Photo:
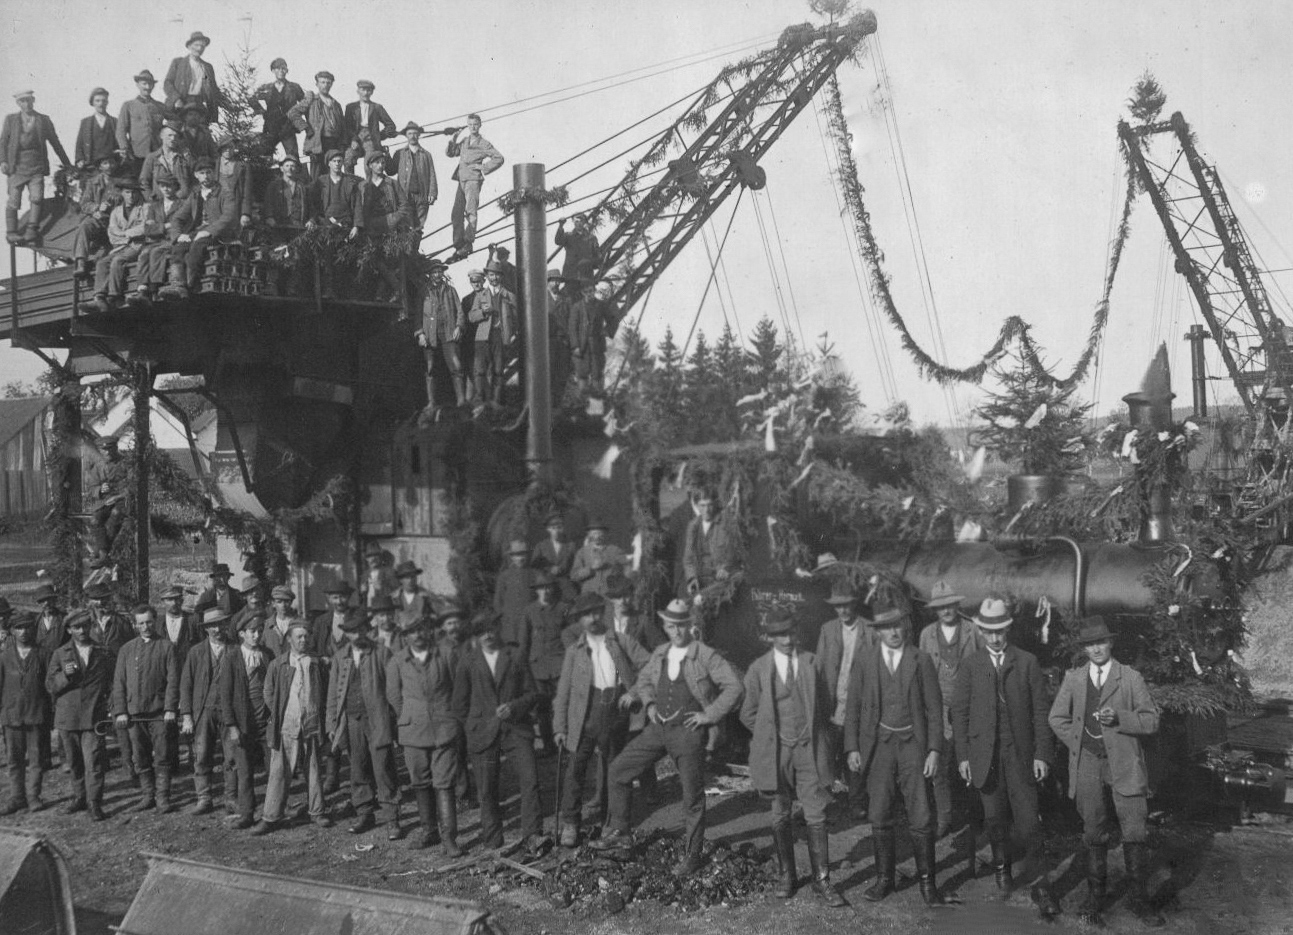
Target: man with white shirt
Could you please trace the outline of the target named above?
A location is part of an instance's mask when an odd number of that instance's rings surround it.
[[[213,607],[204,613],[202,624],[207,638],[191,648],[183,662],[180,686],[180,733],[192,738],[194,782],[197,801],[192,811],[195,815],[207,814],[213,810],[212,774],[216,751],[220,748],[223,764],[222,774],[228,777],[233,753],[223,743],[225,733],[218,688],[221,668],[229,648],[224,635],[230,617],[223,611]],[[227,779],[225,785],[226,797],[232,800]]]
[[[186,103],[200,103],[204,108],[204,115],[207,123],[213,123],[217,120],[220,91],[216,83],[214,67],[202,57],[211,40],[200,31],[194,31],[185,44],[188,54],[172,60],[163,83],[167,108],[174,112]]]
[[[264,690],[269,663],[275,656],[262,645],[264,621],[258,616],[244,618],[240,625],[237,648],[231,651],[235,654],[221,670],[219,688],[221,715],[226,728],[226,742],[232,754],[232,764],[226,759],[226,796],[232,795],[237,804],[236,830],[246,830],[254,825],[254,773],[257,766],[267,764],[268,758],[265,746],[265,732],[269,716]]]
[[[71,765],[73,801],[63,810],[67,814],[88,810],[93,821],[103,821],[106,817],[102,807],[107,756],[103,737],[94,728],[107,717],[110,705],[114,668],[114,652],[91,638],[92,617],[86,609],[72,611],[64,622],[71,639],[56,649],[49,662],[45,684],[54,704],[54,728],[59,732],[65,762]]]
[[[284,585],[274,586],[271,592],[271,608],[264,623],[263,642],[274,657],[286,652],[286,640],[288,628],[293,621],[301,619],[294,608],[295,594],[290,588]]]
[[[1049,776],[1055,738],[1047,721],[1049,706],[1043,675],[1036,657],[1008,642],[1013,619],[1004,598],[993,594],[984,599],[974,620],[985,645],[961,664],[950,708],[958,768],[961,778],[979,791],[991,847],[996,885],[1002,898],[1008,897],[1014,886],[1013,865],[1009,845],[1014,840],[1025,842],[1025,878],[1037,881],[1031,892],[1043,918],[1050,921],[1061,911],[1047,881],[1038,815],[1038,785]]]
[[[695,494],[692,505],[696,515],[687,528],[683,548],[684,594],[696,594],[717,581],[725,580],[739,568],[738,542],[734,531],[719,513],[716,491],[707,488]]]
[[[10,625],[11,638],[0,652],[0,726],[3,730],[8,756],[9,798],[0,815],[7,816],[25,809],[35,813],[45,808],[41,796],[44,771],[42,756],[43,738],[47,738],[51,704],[45,681],[49,653],[36,641],[37,621],[35,614],[23,611],[14,616]]]
[[[896,607],[877,608],[869,625],[875,632],[879,643],[863,653],[852,669],[843,737],[850,769],[866,779],[877,880],[863,895],[870,901],[880,901],[895,889],[896,839],[893,824],[897,797],[900,793],[908,816],[921,895],[927,905],[942,904],[935,880],[934,842],[926,781],[936,774],[943,746],[941,694],[932,661],[906,642],[907,613]]]
[[[1163,927],[1165,920],[1148,898],[1149,856],[1147,841],[1147,804],[1148,782],[1142,739],[1157,733],[1160,715],[1141,674],[1112,658],[1113,635],[1102,616],[1087,617],[1077,635],[1089,662],[1067,672],[1048,715],[1051,728],[1069,750],[1069,794],[1075,801],[1084,825],[1083,841],[1088,851],[1087,875],[1088,893],[1079,918],[1091,925],[1103,925],[1101,912],[1107,885],[1107,852],[1110,833],[1107,798],[1111,798],[1120,830],[1126,869],[1131,882],[1127,906],[1142,923],[1152,927]]]
[[[288,66],[284,58],[278,57],[271,62],[271,70],[276,80],[258,87],[248,101],[252,109],[264,116],[262,142],[270,147],[270,156],[280,143],[283,147],[284,155],[294,159],[299,155],[295,128],[289,116],[292,107],[305,98],[305,93],[299,84],[287,80]]]
[[[347,144],[344,160],[345,171],[351,174],[360,155],[364,156],[368,170],[367,160],[382,149],[382,140],[399,135],[396,125],[384,106],[371,100],[375,86],[372,81],[364,79],[357,82],[357,92],[359,100],[346,105],[344,112],[345,137]]]
[[[407,142],[406,148],[397,151],[393,157],[391,173],[405,191],[413,212],[417,231],[422,231],[430,208],[438,198],[438,188],[433,159],[430,152],[420,145],[421,126],[411,120],[402,130]]]
[[[800,634],[792,611],[774,606],[764,617],[761,630],[772,648],[749,667],[744,680],[745,696],[739,716],[751,734],[749,762],[752,785],[770,802],[774,845],[779,867],[779,879],[774,895],[785,900],[793,896],[797,884],[792,820],[792,801],[799,799],[806,823],[813,889],[830,907],[842,907],[847,903],[830,882],[828,835],[825,822],[830,797],[825,780],[830,773],[825,761],[827,746],[824,736],[831,691],[819,670],[814,654],[799,650]]]
[[[844,741],[844,724],[849,685],[854,664],[864,651],[876,645],[875,631],[868,626],[858,610],[859,596],[854,586],[846,580],[837,579],[826,602],[833,607],[835,617],[822,625],[817,643],[816,654],[828,690],[832,692],[834,703],[826,729],[826,737],[830,746],[828,757],[832,784],[843,780],[847,787],[847,801],[853,817],[860,821],[867,818],[866,788],[860,773],[847,769]]]
[[[202,638],[200,618],[183,612],[183,604],[185,593],[180,585],[173,585],[162,591],[163,611],[159,636],[175,645],[178,659],[182,661],[186,659],[190,648]]]
[[[700,870],[705,837],[706,818],[704,784],[704,764],[708,733],[742,701],[743,685],[727,661],[714,649],[698,641],[688,604],[675,598],[659,615],[669,642],[657,648],[640,671],[633,693],[643,704],[649,724],[612,762],[609,772],[609,814],[606,833],[592,846],[603,850],[632,841],[629,827],[632,781],[667,754],[674,762],[680,777],[685,818],[685,856],[673,869],[674,876],[685,877]]]
[[[605,599],[597,592],[587,592],[576,600],[568,615],[582,627],[582,633],[566,651],[554,699],[553,733],[556,745],[571,754],[567,762],[559,822],[561,847],[575,847],[578,842],[585,777],[594,752],[599,752],[607,765],[618,755],[635,720],[642,721],[641,706],[631,690],[637,681],[637,673],[650,657],[636,640],[606,631]]]

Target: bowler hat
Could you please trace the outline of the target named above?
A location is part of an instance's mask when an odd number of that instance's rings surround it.
[[[555,586],[557,582],[556,578],[548,572],[540,570],[535,572],[531,579],[530,588],[536,590]]]
[[[578,618],[591,613],[599,614],[604,610],[606,602],[604,597],[596,592],[586,592],[579,595],[567,613],[567,617]]]
[[[355,591],[353,587],[347,580],[342,580],[337,583],[323,589],[324,594],[343,594],[349,596]]]
[[[335,158],[344,158],[344,155],[340,149],[330,149],[325,154],[324,161],[325,165],[330,163]]]
[[[320,78],[327,78],[328,80],[335,81],[335,76],[330,71],[322,70],[315,74],[316,81]]]
[[[606,579],[604,592],[607,599],[619,599],[632,597],[634,593],[634,584],[625,574],[618,572],[614,572]]]
[[[396,606],[389,594],[382,593],[373,598],[368,606],[368,610],[373,613],[380,612],[390,612],[396,610]]]
[[[978,612],[973,619],[976,624],[986,630],[1001,630],[1011,625],[1014,621],[1005,602],[1001,597],[989,596],[982,601]]]
[[[395,567],[394,572],[395,576],[399,578],[421,575],[422,569],[416,566],[414,562],[407,560],[400,563]]]
[[[362,79],[356,82],[356,87],[360,89],[365,88],[369,90],[375,90],[375,84],[370,80],[366,79]]]
[[[145,68],[132,77],[135,82],[146,81],[151,84],[156,84],[156,80],[155,78],[149,69]]]
[[[764,635],[771,636],[785,634],[795,630],[796,622],[793,613],[788,609],[780,606],[771,608],[764,616],[761,625]]]
[[[506,554],[510,555],[523,554],[529,555],[529,548],[524,540],[511,540]]]
[[[867,620],[867,626],[875,628],[887,628],[896,626],[909,617],[907,612],[895,606],[875,607],[872,619]]]
[[[230,615],[225,611],[217,607],[208,609],[203,613],[202,624],[203,628],[214,626],[222,626],[225,622],[229,620]]]
[[[664,623],[684,624],[691,622],[691,612],[686,602],[681,599],[675,598],[669,602],[665,609],[657,614]]]
[[[99,95],[103,95],[106,97],[110,97],[110,92],[106,89],[102,87],[96,87],[90,92],[88,102],[92,106],[94,102],[94,98]]]
[[[409,121],[401,131],[401,133],[406,134],[409,132],[417,132],[420,134],[422,131],[422,127],[414,121]]]
[[[290,588],[284,585],[274,586],[271,592],[271,600],[280,600],[295,601],[295,594]]]
[[[246,594],[247,593],[260,590],[263,585],[262,581],[256,575],[247,575],[241,582],[239,588],[240,593]]]
[[[57,594],[53,586],[48,583],[43,583],[37,587],[33,594],[33,599],[39,603],[48,600],[57,599]]]
[[[193,32],[185,43],[186,48],[196,42],[200,42],[203,44],[204,48],[209,45],[211,41],[210,38],[200,31]]]
[[[369,625],[369,619],[367,615],[360,610],[355,609],[346,613],[340,625],[340,629],[344,632],[352,633],[356,632],[363,627]]]
[[[826,603],[836,606],[846,606],[856,603],[858,596],[856,589],[850,582],[841,580],[833,584],[831,595],[826,599]]]
[[[112,589],[105,583],[99,582],[90,586],[83,591],[86,598],[98,600],[104,600],[112,597]]]
[[[1101,642],[1114,639],[1114,635],[1110,630],[1104,617],[1099,615],[1087,617],[1084,621],[1078,635],[1078,642],[1084,645]]]
[[[271,70],[279,68],[287,69],[289,64],[281,57],[277,57],[271,62],[270,66]]]
[[[172,585],[161,592],[160,597],[165,600],[166,599],[183,598],[185,593],[183,588],[178,585]]]
[[[931,609],[937,609],[942,607],[959,606],[964,599],[963,595],[954,593],[951,587],[944,581],[940,579],[933,584],[929,598],[926,602],[926,606]]]

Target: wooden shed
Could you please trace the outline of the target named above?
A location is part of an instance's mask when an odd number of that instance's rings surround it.
[[[49,508],[50,494],[46,473],[46,455],[50,429],[52,396],[0,400],[0,519],[26,519],[43,515]]]

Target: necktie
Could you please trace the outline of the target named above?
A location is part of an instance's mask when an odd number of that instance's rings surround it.
[[[1105,678],[1105,672],[1103,667],[1097,667],[1096,674],[1096,686],[1098,690],[1102,688]]]
[[[894,656],[891,652],[887,651],[885,653],[886,664],[890,675],[894,674],[896,668]]]

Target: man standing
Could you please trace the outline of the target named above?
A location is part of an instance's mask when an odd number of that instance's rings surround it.
[[[454,715],[452,699],[454,663],[433,641],[432,621],[417,617],[404,626],[405,647],[388,660],[386,684],[388,700],[396,715],[398,734],[415,797],[422,831],[411,843],[412,849],[424,849],[432,844],[439,818],[439,833],[445,857],[460,858],[464,852],[457,842],[457,805],[454,789],[458,766],[460,724]]]
[[[309,156],[311,178],[317,180],[326,175],[331,162],[330,153],[335,150],[340,159],[344,126],[344,115],[340,103],[329,94],[336,77],[330,72],[325,70],[315,74],[316,89],[305,93],[304,97],[290,108],[287,115],[297,131],[305,132],[304,153]]]
[[[529,654],[528,663],[539,694],[536,704],[537,729],[542,749],[547,756],[556,751],[553,735],[553,703],[567,648],[563,638],[568,608],[560,599],[559,582],[547,571],[537,570],[531,582],[534,599],[526,608],[525,625],[528,635]]]
[[[500,569],[496,578],[493,605],[493,610],[500,615],[501,637],[504,643],[517,651],[521,659],[528,659],[530,634],[525,621],[526,612],[531,600],[532,579],[535,572],[528,565],[529,548],[524,540],[517,539],[511,542],[505,557],[506,565]]]
[[[1103,925],[1102,910],[1107,884],[1107,851],[1111,828],[1106,796],[1111,797],[1120,831],[1127,873],[1131,881],[1127,906],[1142,923],[1152,927],[1165,926],[1165,919],[1151,903],[1147,891],[1149,860],[1147,840],[1147,806],[1148,780],[1142,739],[1158,732],[1160,715],[1141,674],[1112,658],[1113,635],[1102,616],[1085,619],[1077,637],[1089,662],[1067,672],[1049,714],[1049,724],[1069,750],[1069,793],[1083,819],[1083,841],[1087,848],[1088,894],[1079,918],[1092,925]]]
[[[1061,912],[1046,880],[1039,826],[1037,785],[1049,775],[1054,739],[1047,720],[1049,708],[1041,669],[1034,655],[1008,643],[1012,619],[1004,599],[994,595],[984,599],[975,620],[985,647],[969,656],[960,667],[950,709],[960,777],[979,791],[990,841],[997,888],[1004,898],[1014,886],[1010,843],[1012,838],[1025,841],[1027,876],[1038,880],[1031,893],[1044,919],[1052,919]]]
[[[348,581],[342,580],[324,589],[328,605],[327,609],[317,614],[311,622],[310,652],[322,659],[330,660],[333,654],[349,640],[344,625],[350,617],[350,599],[354,593],[354,588]]]
[[[289,587],[282,585],[274,587],[271,592],[272,609],[269,613],[262,640],[272,656],[277,657],[287,651],[286,639],[289,626],[295,620],[301,619],[294,609],[295,594]]]
[[[577,548],[565,537],[565,521],[561,512],[555,509],[546,517],[545,524],[546,538],[534,546],[531,554],[530,563],[534,568],[549,571],[560,587],[560,596],[564,599],[574,596],[575,591],[569,579]]]
[[[851,673],[844,732],[849,768],[866,779],[870,801],[869,809],[876,866],[876,883],[863,894],[870,901],[880,901],[895,890],[896,839],[893,826],[896,798],[901,795],[908,817],[921,895],[928,906],[944,902],[936,886],[934,846],[926,781],[937,773],[942,746],[942,700],[931,659],[907,645],[907,615],[897,608],[878,608],[869,624],[877,635],[878,645],[865,651]]]
[[[375,86],[372,81],[364,79],[357,82],[358,101],[347,104],[344,111],[344,132],[348,143],[345,155],[345,171],[351,174],[361,153],[366,162],[366,172],[372,173],[367,161],[375,153],[382,151],[382,140],[398,135],[395,123],[383,105],[370,101]]]
[[[715,582],[725,580],[740,567],[737,537],[724,516],[720,518],[716,492],[708,488],[698,492],[693,501],[694,517],[688,526],[683,547],[683,568],[687,595],[694,595]]]
[[[128,165],[139,167],[147,156],[161,145],[160,134],[165,118],[165,107],[151,96],[156,83],[151,71],[144,69],[133,77],[138,93],[136,97],[124,103],[119,114],[117,124],[117,147]]]
[[[230,586],[232,574],[228,565],[222,562],[213,563],[208,577],[211,583],[198,597],[194,606],[194,613],[200,616],[213,607],[222,610],[231,617],[245,606],[245,601],[241,594]]]
[[[416,229],[420,232],[424,225],[430,208],[438,199],[438,185],[432,155],[420,143],[421,127],[411,120],[402,131],[407,141],[407,147],[396,152],[393,158],[393,175],[406,193],[415,215]]]
[[[350,640],[335,652],[332,661],[327,701],[326,730],[332,741],[333,757],[339,757],[345,737],[350,756],[350,794],[356,820],[347,830],[352,834],[362,834],[376,826],[375,802],[380,805],[383,821],[389,823],[388,840],[399,840],[399,796],[392,742],[394,732],[387,697],[387,665],[391,657],[389,650],[374,641],[369,619],[363,610],[350,611],[343,627]]]
[[[485,848],[500,848],[503,844],[500,785],[500,763],[504,756],[514,772],[520,795],[522,841],[531,848],[542,832],[542,816],[533,744],[533,730],[530,713],[539,696],[525,656],[504,642],[500,633],[501,615],[487,612],[480,619],[477,644],[462,653],[454,676],[453,701],[455,716],[464,724],[467,746],[476,780],[481,812],[480,840]]]
[[[34,110],[35,93],[29,90],[14,94],[20,111],[6,116],[0,134],[0,172],[8,176],[8,194],[6,206],[6,220],[7,238],[10,243],[36,243],[38,239],[46,176],[50,174],[47,146],[52,146],[65,169],[71,169],[72,163],[62,145],[50,117]],[[28,195],[29,211],[25,231],[19,232],[18,218],[22,194],[25,189]]]
[[[102,736],[94,728],[106,718],[110,704],[115,663],[113,652],[90,638],[91,617],[86,610],[78,610],[69,614],[65,624],[72,638],[53,653],[48,666],[45,685],[54,702],[54,727],[59,732],[65,762],[71,765],[73,800],[64,811],[71,814],[88,809],[93,821],[102,821],[106,817],[102,809],[103,790],[106,767],[106,752]]]
[[[611,574],[607,581],[605,595],[607,602],[607,630],[633,639],[649,652],[663,642],[655,636],[657,632],[653,628],[649,630],[647,622],[634,606],[635,587],[631,579],[621,572]]]
[[[179,706],[180,672],[174,645],[157,637],[155,611],[150,605],[142,604],[134,608],[135,638],[126,643],[117,656],[113,684],[113,708],[117,728],[129,728],[136,772],[142,794],[135,811],[143,811],[157,807],[162,814],[170,811],[171,766],[169,725],[175,721]]]
[[[580,587],[582,593],[595,593],[604,597],[609,579],[615,574],[622,574],[628,562],[628,558],[621,549],[607,541],[608,525],[599,518],[594,517],[588,521],[584,544],[577,552],[572,563],[570,575],[572,581]]]
[[[48,735],[51,701],[45,684],[49,655],[38,643],[36,637],[36,615],[29,612],[22,612],[13,617],[10,627],[12,637],[0,652],[0,726],[3,730],[8,756],[9,799],[0,816],[12,815],[24,809],[35,813],[45,807],[41,797],[44,765],[41,753]]]
[[[214,67],[202,58],[204,51],[211,41],[201,31],[192,32],[186,44],[187,55],[172,59],[164,81],[164,92],[166,96],[166,107],[174,113],[184,104],[198,103],[203,106],[206,123],[213,123],[217,120],[220,91],[216,83]]]
[[[429,409],[433,411],[438,405],[435,391],[434,362],[438,351],[449,374],[454,390],[457,405],[461,406],[468,400],[460,353],[460,342],[463,336],[464,321],[461,300],[453,286],[445,278],[446,266],[441,260],[431,260],[429,278],[422,306],[422,328],[417,334],[418,345],[424,349],[426,365],[426,389]],[[398,161],[406,153],[397,154],[397,177],[402,174],[404,164]],[[425,221],[425,210],[421,210],[421,218]]]
[[[127,615],[116,612],[113,606],[113,592],[107,584],[100,582],[86,588],[84,592],[90,617],[90,635],[93,640],[111,651],[115,656],[131,637],[132,625]]]
[[[369,541],[363,550],[364,572],[359,584],[360,602],[363,606],[371,606],[378,595],[389,596],[398,586],[398,577],[392,568],[390,562],[391,554],[375,541]]]
[[[741,722],[752,732],[749,761],[752,784],[771,805],[772,832],[780,873],[775,896],[788,900],[797,886],[791,813],[793,799],[799,798],[806,824],[813,890],[832,908],[847,904],[831,883],[829,875],[829,841],[825,821],[829,796],[824,779],[830,774],[825,763],[824,712],[830,705],[829,688],[819,674],[813,654],[799,651],[799,628],[790,610],[774,606],[764,617],[763,632],[773,647],[751,665],[744,679],[745,696],[740,713]]]
[[[326,680],[321,659],[308,651],[309,625],[299,619],[290,625],[287,638],[288,651],[271,661],[266,670],[263,695],[268,711],[265,729],[270,758],[262,819],[251,832],[257,836],[273,832],[284,819],[291,778],[299,766],[306,775],[308,811],[311,820],[320,827],[331,827],[332,822],[327,816],[323,787],[319,773],[319,758],[326,741],[324,729]]]
[[[161,595],[164,607],[158,638],[171,642],[176,648],[177,658],[182,662],[187,659],[189,649],[203,638],[201,618],[194,614],[188,614],[183,611],[184,589],[178,585],[172,585],[163,591]]]
[[[476,292],[467,317],[468,322],[475,325],[475,352],[474,359],[477,400],[483,403],[501,404],[506,354],[518,336],[516,297],[502,285],[502,264],[492,259],[485,267],[486,284],[484,288]]]
[[[268,762],[265,744],[266,730],[270,714],[264,692],[265,681],[269,663],[275,657],[261,645],[263,622],[258,616],[243,619],[238,635],[239,643],[234,655],[220,671],[219,690],[221,716],[227,732],[226,742],[233,755],[232,764],[226,759],[225,773],[226,795],[236,799],[238,814],[235,829],[244,830],[252,827],[255,804],[254,787],[255,768]]]
[[[169,123],[160,130],[161,147],[145,156],[139,179],[147,198],[154,199],[162,194],[161,182],[168,177],[177,180],[179,198],[186,198],[193,182],[192,174],[195,157],[181,151],[178,147],[178,131]]]
[[[229,652],[225,634],[229,618],[222,610],[215,608],[206,611],[202,619],[207,638],[193,647],[183,661],[180,688],[181,733],[192,738],[195,791],[197,800],[192,813],[198,816],[213,811],[212,771],[216,750],[221,747],[226,799],[232,803],[233,795],[228,780],[232,764],[232,753],[224,743],[224,723],[219,698],[219,684],[222,666]]]
[[[679,879],[695,873],[701,868],[706,823],[704,777],[705,754],[709,732],[742,701],[743,685],[724,657],[697,639],[688,605],[675,599],[659,615],[669,641],[655,650],[639,672],[633,694],[642,702],[648,721],[647,727],[616,756],[609,769],[609,814],[606,833],[593,846],[600,849],[614,847],[632,839],[629,829],[632,781],[666,755],[672,759],[678,771],[682,787],[682,804],[685,817],[685,857],[672,871]]]
[[[459,158],[459,163],[452,176],[459,184],[452,212],[453,238],[455,250],[451,262],[466,258],[471,252],[476,230],[480,195],[484,177],[498,169],[505,160],[492,144],[480,135],[481,119],[477,114],[469,114],[465,137],[460,130],[447,144],[446,155],[450,158]]]
[[[305,93],[299,84],[287,80],[288,66],[284,58],[277,57],[270,64],[275,80],[256,89],[248,102],[253,110],[263,115],[262,141],[268,145],[271,157],[279,144],[283,146],[284,156],[296,159],[299,154],[295,128],[289,115],[293,107],[305,98]]]
[[[33,598],[41,608],[37,616],[37,625],[36,640],[46,652],[47,657],[52,655],[55,650],[66,642],[68,637],[64,621],[64,615],[58,607],[58,596],[51,584],[43,583],[34,591]]]
[[[91,91],[89,98],[92,113],[81,121],[74,150],[76,166],[83,168],[95,166],[104,158],[115,158],[117,145],[116,139],[117,119],[107,113],[109,93],[105,88],[97,87]]]
[[[270,612],[266,605],[268,589],[263,581],[255,575],[246,575],[240,583],[239,593],[244,605],[241,609],[231,615],[226,626],[226,631],[229,642],[237,642],[236,635],[240,628],[241,622],[248,616],[257,615],[267,619]]]
[[[571,352],[570,323],[571,303],[561,286],[564,281],[561,271],[554,268],[548,270],[547,276],[549,319],[550,382],[551,402],[554,409],[560,409],[571,374]]]
[[[866,784],[862,773],[846,768],[845,719],[855,663],[877,643],[876,633],[858,613],[859,595],[850,581],[837,579],[826,602],[834,608],[835,616],[821,626],[815,655],[833,701],[832,713],[826,726],[826,738],[829,744],[828,762],[831,770],[830,779],[832,784],[842,780],[846,783],[849,810],[854,818],[861,821],[867,818],[867,801]]]
[[[565,228],[565,218],[559,219],[554,238],[555,245],[564,248],[565,254],[561,275],[567,279],[576,278],[580,273],[581,269],[596,268],[599,258],[599,243],[584,214],[577,214],[572,217],[572,230],[568,233]]]
[[[613,333],[609,307],[610,285],[604,281],[597,284],[590,278],[582,280],[582,296],[573,303],[570,313],[570,338],[576,377],[583,392],[599,394],[603,388],[605,357],[608,336]],[[593,275],[592,269],[587,269],[587,276]]]
[[[583,629],[579,637],[566,651],[554,701],[554,742],[571,754],[564,779],[560,818],[560,846],[573,848],[578,842],[585,777],[594,752],[600,752],[604,764],[610,764],[623,748],[633,720],[642,721],[638,701],[632,693],[640,669],[648,661],[648,653],[635,641],[605,631],[605,599],[596,592],[581,594],[568,615]],[[632,719],[629,709],[638,708]]]
[[[127,282],[127,264],[133,264],[143,248],[149,211],[141,192],[141,185],[132,179],[118,181],[121,201],[112,211],[109,219],[107,235],[111,250],[95,264],[94,305],[100,313],[108,313],[120,308],[124,301]]]
[[[423,571],[412,561],[406,561],[399,564],[394,570],[400,586],[391,594],[395,607],[397,624],[402,628],[411,621],[417,619],[429,619],[435,616],[432,604],[432,594],[418,583],[418,578]]]

